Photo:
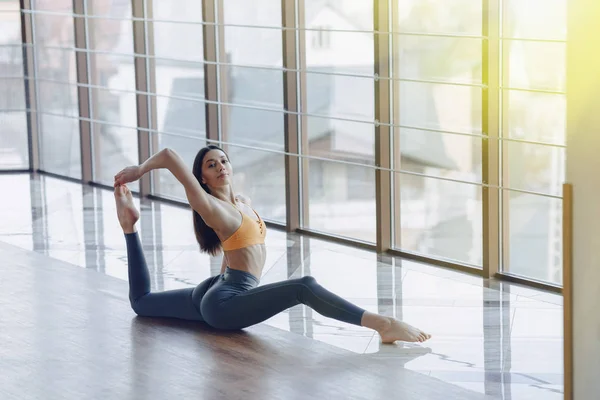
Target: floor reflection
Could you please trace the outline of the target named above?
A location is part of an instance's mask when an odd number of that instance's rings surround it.
[[[307,307],[297,306],[268,320],[266,324],[373,358],[394,358],[398,366],[500,399],[563,399],[562,350],[562,297],[498,281],[488,282],[476,277],[371,252],[271,229],[267,237],[269,255],[260,284],[312,275],[325,287],[368,310],[402,319],[432,333],[434,339],[423,345],[404,344],[381,345],[378,336],[366,328],[351,326],[325,318]],[[33,251],[121,279],[127,280],[125,241],[117,221],[112,192],[101,188],[85,186],[45,176],[0,175],[0,185],[13,188],[14,195],[0,197],[0,240]],[[153,291],[192,286],[220,271],[221,258],[200,254],[193,235],[191,211],[155,201],[135,199],[142,216],[138,227],[151,274]]]

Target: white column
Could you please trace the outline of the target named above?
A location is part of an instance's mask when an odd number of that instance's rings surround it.
[[[572,251],[572,268],[570,288],[565,288],[566,303],[565,316],[571,312],[572,327],[566,326],[572,333],[572,341],[566,340],[566,356],[572,351],[572,371],[569,371],[569,361],[566,357],[565,383],[565,399],[600,399],[600,51],[600,2],[596,0],[568,0],[567,89],[567,157],[566,182],[573,186]],[[569,388],[572,376],[572,398]]]

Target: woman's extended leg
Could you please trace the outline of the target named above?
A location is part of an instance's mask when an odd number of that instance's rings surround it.
[[[131,306],[135,313],[141,316],[156,317],[165,317],[199,321],[203,321],[202,316],[195,305],[193,299],[197,299],[199,291],[204,294],[210,286],[213,278],[208,279],[195,288],[190,288],[150,293],[150,276],[138,234],[135,228],[135,224],[139,218],[139,213],[133,203],[132,195],[125,185],[115,187],[115,196],[118,218],[124,232],[127,246],[129,287],[129,295]]]
[[[299,304],[305,304],[324,316],[352,324],[366,327],[376,330],[381,336],[383,342],[390,343],[399,340],[413,342],[423,342],[431,337],[420,330],[400,321],[368,312],[327,290],[316,282],[313,277],[307,276],[302,278],[288,280],[254,288],[232,296],[226,282],[220,282],[208,291],[201,304],[202,313],[209,324],[222,329],[239,329],[259,323],[289,308]]]

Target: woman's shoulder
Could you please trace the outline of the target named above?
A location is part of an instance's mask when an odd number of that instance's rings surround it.
[[[251,206],[251,202],[250,198],[244,195],[240,194],[236,194],[235,199],[236,197],[236,200],[241,202],[249,206]]]

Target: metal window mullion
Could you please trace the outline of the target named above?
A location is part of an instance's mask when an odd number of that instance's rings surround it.
[[[390,0],[374,1],[374,30],[380,34],[374,34],[374,63],[375,75],[384,79],[374,79],[374,86],[375,106],[374,113],[376,122],[375,129],[375,165],[384,168],[375,170],[376,226],[376,248],[378,252],[384,252],[390,249],[391,245],[391,175],[390,171],[391,165],[390,94],[390,60],[389,45],[390,41],[389,28],[389,20]]]
[[[211,62],[211,64],[204,64],[204,79],[205,99],[212,102],[218,102],[218,66],[215,64],[218,60],[217,39],[218,41],[217,28],[215,25],[217,19],[216,0],[202,0],[202,9],[203,29],[203,50],[204,60]],[[219,140],[219,105],[212,103],[205,103],[205,112],[206,138],[215,142]]]
[[[148,91],[146,109],[148,113],[148,119],[151,129],[146,132],[147,141],[143,144],[149,146],[147,154],[151,154],[159,149],[158,133],[154,132],[158,130],[157,115],[156,84],[156,63],[154,46],[153,0],[143,0],[144,30],[144,45],[146,53],[145,61],[146,83]],[[151,242],[155,244],[156,239],[154,233],[159,232],[156,227],[160,228],[160,212],[151,212],[152,218],[146,218],[141,220],[141,230],[142,240]],[[161,193],[160,182],[160,171],[154,171],[150,176],[150,185],[148,194]],[[162,288],[164,284],[161,279],[163,274],[158,274],[156,283],[158,288]],[[162,265],[162,259],[154,259],[155,265]],[[162,258],[160,252],[156,252],[155,257]],[[144,150],[140,146],[140,153]]]
[[[149,152],[151,154],[159,149],[159,136],[151,130],[158,130],[157,111],[156,80],[156,63],[154,39],[153,4],[153,0],[145,0],[145,7],[144,11],[145,15],[145,34],[146,58],[146,67],[148,91],[150,94],[148,100],[148,110],[151,129],[148,133],[150,147]],[[160,173],[156,172],[151,175],[151,181],[152,185],[150,189],[152,193],[160,192]]]
[[[499,91],[500,101],[500,119],[501,123],[499,131],[500,161],[500,204],[501,221],[500,230],[501,234],[500,249],[500,259],[499,272],[510,272],[510,202],[511,192],[510,161],[509,157],[511,149],[510,144],[505,142],[511,139],[507,133],[509,127],[510,111],[510,98],[513,92],[502,88],[509,85],[511,72],[509,67],[510,59],[510,46],[511,42],[504,39],[504,27],[510,15],[510,9],[506,4],[506,0],[501,0],[500,13],[501,17],[499,38],[500,36],[500,87]]]
[[[145,16],[144,1],[132,1],[132,12],[135,19],[133,22],[133,39],[134,53],[142,56],[134,56],[135,80],[136,91],[149,92],[148,66],[147,65],[148,58],[145,34]],[[138,151],[139,163],[142,163],[151,156],[150,135],[148,129],[150,129],[150,95],[137,93],[136,96],[136,102],[138,134]],[[140,180],[140,196],[146,196],[151,194],[151,179],[150,174],[146,174]]]
[[[300,154],[309,154],[309,140],[307,106],[307,68],[306,33],[305,26],[306,22],[305,13],[305,0],[296,0],[296,7],[297,44],[298,84],[296,88],[299,108],[299,146]],[[309,159],[300,157],[300,167],[300,227],[306,227],[310,226],[310,216],[309,207],[310,203],[309,180]]]
[[[392,170],[402,170],[402,165],[401,159],[402,155],[400,137],[401,130],[400,123],[400,88],[401,84],[399,79],[392,79],[392,120],[391,120],[393,132],[391,143],[392,153]],[[392,247],[400,249],[402,245],[401,195],[402,174],[394,172],[392,176],[393,182],[393,189],[391,189],[393,213],[393,224],[391,227],[392,232],[391,237]],[[400,78],[400,40],[399,35],[391,34],[392,60],[392,78]],[[398,9],[392,1],[391,17],[392,23],[392,33],[400,31]]]
[[[285,170],[286,214],[286,229],[290,232],[300,228],[300,158],[291,154],[299,154],[300,116],[296,113],[300,111],[297,91],[298,83],[298,72],[288,70],[283,72],[283,100],[284,110],[294,113],[283,113],[284,123],[284,150],[289,154],[284,156]],[[298,62],[297,57],[297,49],[296,30],[282,29],[282,45],[283,67],[296,70]],[[282,0],[281,4],[282,14],[282,28],[295,28],[296,20],[296,7],[295,0]]]
[[[482,36],[487,37],[482,43],[482,82],[484,86],[482,93],[482,131],[487,136],[482,139],[482,190],[482,230],[483,234],[482,249],[482,273],[485,278],[492,277],[499,271],[500,251],[500,194],[498,189],[500,173],[499,144],[500,116],[499,92],[500,76],[500,47],[499,43],[500,23],[500,0],[483,0]]]
[[[22,12],[20,16],[21,24],[22,56],[24,77],[34,76],[34,79],[24,79],[24,84],[27,128],[28,144],[29,170],[33,172],[40,170],[40,134],[37,107],[37,82],[35,78],[37,75],[35,68],[35,55],[33,25],[33,15],[24,11],[31,10],[31,0],[20,0],[20,8]]]
[[[90,76],[88,68],[88,53],[87,28],[86,19],[77,16],[74,20],[74,42],[76,49],[83,49],[86,51],[75,51],[75,57],[78,100],[79,118],[81,161],[82,181],[87,184],[93,180],[92,137],[92,124],[88,121],[92,118],[90,106],[90,88],[85,86],[90,84]],[[86,2],[73,0],[73,12],[76,14],[86,15]]]
[[[102,123],[96,120],[96,116],[100,115],[99,106],[100,106],[99,93],[100,88],[91,87],[89,92],[90,94],[90,105],[92,136],[92,173],[95,180],[96,171],[103,171],[103,159],[102,155],[103,145],[103,141],[100,133],[102,128],[100,126]],[[87,40],[87,48],[80,51],[87,53],[88,71],[90,81],[94,84],[99,82],[99,72],[97,66],[96,38],[97,38],[95,22],[94,13],[94,2],[86,2],[85,17]]]
[[[392,89],[391,97],[392,129],[391,147],[392,161],[392,170],[398,170],[402,168],[401,158],[400,126],[400,80],[396,79],[391,79]],[[403,174],[394,172],[392,175],[392,181],[393,185],[391,191],[392,210],[391,243],[392,248],[400,249],[402,245],[401,192],[402,179],[401,178]],[[391,56],[392,78],[400,78],[400,36],[394,33],[400,31],[398,7],[397,2],[392,1],[390,13],[391,21]],[[392,281],[394,297],[394,317],[403,320],[404,318],[402,298],[403,287],[401,269],[397,268],[392,268]],[[392,265],[402,266],[402,260],[395,264],[395,259],[392,259]],[[384,297],[383,290],[378,288],[378,294],[382,298]],[[386,283],[381,283],[384,287]]]
[[[229,63],[228,55],[225,50],[224,0],[217,0],[216,19],[216,61],[218,68],[218,74],[217,78],[218,86],[217,91],[218,101],[221,103],[229,103],[229,80],[230,72],[232,67]],[[229,107],[223,104],[218,104],[219,142],[229,142]],[[222,143],[221,145],[227,146]]]

